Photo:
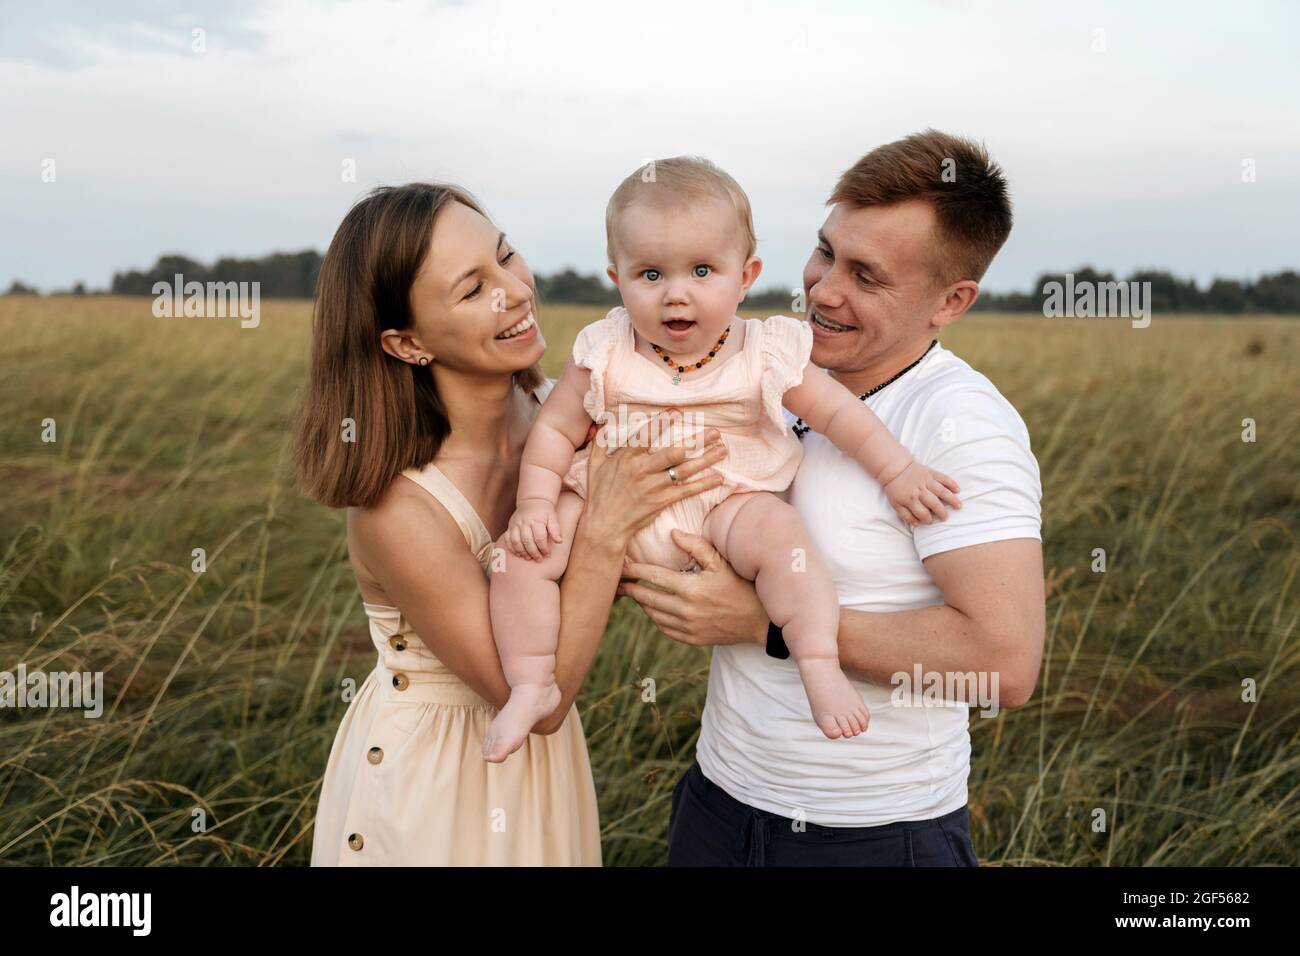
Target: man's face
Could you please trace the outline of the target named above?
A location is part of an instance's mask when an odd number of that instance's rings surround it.
[[[852,373],[871,369],[910,354],[934,336],[931,319],[942,303],[945,290],[935,283],[935,215],[930,205],[918,199],[889,205],[854,208],[841,203],[833,207],[818,235],[818,243],[803,271],[803,285],[813,337],[812,362],[833,372]]]

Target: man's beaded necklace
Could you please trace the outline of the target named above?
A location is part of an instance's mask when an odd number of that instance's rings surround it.
[[[935,338],[920,357],[886,381],[880,384],[858,396],[859,400],[864,400],[875,394],[898,379],[919,364],[938,342]],[[801,440],[811,427],[805,424],[800,417],[792,427],[795,435]]]

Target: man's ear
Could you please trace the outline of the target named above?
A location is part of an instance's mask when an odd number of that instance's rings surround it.
[[[615,287],[618,287],[619,283],[618,273],[615,267],[611,265],[607,267],[607,275]]]
[[[755,256],[751,256],[744,266],[742,272],[742,290],[741,301],[758,277],[762,269],[762,260]]]
[[[978,283],[972,280],[962,280],[946,288],[938,309],[931,318],[931,325],[939,329],[955,321],[971,307],[978,297],[979,288]]]

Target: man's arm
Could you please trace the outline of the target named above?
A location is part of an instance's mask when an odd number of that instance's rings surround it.
[[[924,673],[997,672],[1001,706],[1019,707],[1030,699],[1039,671],[1045,634],[1045,599],[1040,540],[1024,538],[1004,540],[942,552],[923,560],[927,572],[943,594],[944,604],[906,611],[879,613],[843,609],[840,614],[839,645],[841,665],[867,680],[888,685],[895,673],[911,673],[917,664]]]
[[[963,507],[949,521],[912,528],[917,558],[942,594],[940,605],[903,612],[841,611],[839,638],[841,665],[872,682],[889,685],[894,674],[912,672],[918,665],[926,672],[997,672],[1003,705],[1013,707],[1029,699],[1037,677],[1045,630],[1039,503],[1041,495],[1039,475],[1022,423],[1006,403],[980,387],[965,385],[934,396],[915,430],[918,456],[956,477],[964,490]],[[702,572],[684,576],[637,563],[623,577],[644,578],[664,591],[624,584],[618,592],[634,597],[665,635],[689,644],[765,643],[768,623],[751,583],[739,577],[704,539],[673,532],[674,542],[693,555]]]
[[[923,672],[998,672],[999,707],[1017,707],[1028,701],[1037,679],[1045,633],[1045,603],[1040,540],[1027,538],[1004,540],[941,552],[925,559],[924,566],[943,594],[944,604],[901,612],[863,612],[841,608],[838,639],[841,665],[863,679],[888,685],[892,676],[920,665]],[[672,539],[699,562],[700,573],[684,575],[652,564],[628,564],[616,593],[633,598],[665,635],[682,643],[700,646],[740,643],[766,643],[768,619],[752,583],[740,577],[705,539],[674,530]],[[653,588],[631,582],[639,579],[652,583]]]

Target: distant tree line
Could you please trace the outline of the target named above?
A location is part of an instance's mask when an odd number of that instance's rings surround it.
[[[162,282],[171,286],[177,273],[187,281],[260,282],[260,296],[268,298],[312,298],[322,258],[315,250],[305,250],[297,253],[275,253],[259,258],[221,258],[210,266],[178,254],[163,255],[150,269],[115,273],[108,290],[87,290],[83,282],[78,282],[71,289],[57,290],[51,294],[67,295],[104,294],[152,296],[155,283]],[[570,267],[549,275],[534,274],[539,296],[544,302],[605,306],[620,304],[619,292],[602,276],[581,274]],[[748,295],[746,303],[755,306],[790,311],[792,292],[778,288]],[[38,290],[15,279],[8,294],[38,294]]]
[[[180,255],[167,255],[160,257],[153,267],[145,271],[131,271],[114,274],[109,292],[121,295],[152,295],[155,282],[166,282],[170,287],[176,274],[182,274],[185,281],[260,282],[260,296],[267,298],[312,298],[322,259],[321,255],[312,249],[295,253],[275,253],[259,258],[221,258],[210,267]]]
[[[313,250],[290,253],[274,253],[258,258],[223,258],[208,266],[181,255],[163,255],[149,270],[114,273],[109,290],[88,290],[83,282],[53,294],[111,294],[152,296],[155,282],[171,284],[178,273],[187,281],[260,282],[260,295],[269,298],[312,298],[322,256]],[[1265,275],[1251,282],[1217,278],[1204,290],[1192,279],[1182,279],[1162,270],[1139,270],[1120,281],[1111,273],[1084,267],[1072,274],[1075,286],[1085,282],[1150,282],[1150,309],[1157,313],[1268,313],[1300,315],[1300,274],[1292,270]],[[583,274],[568,268],[552,274],[535,276],[540,298],[545,302],[607,306],[619,304],[618,292],[601,275]],[[1037,312],[1043,309],[1044,291],[1051,282],[1065,283],[1065,273],[1042,273],[1031,292],[982,292],[974,307],[978,311]],[[775,287],[749,293],[745,306],[789,313],[793,309],[794,286],[788,289]],[[36,294],[37,290],[15,279],[8,294]]]
[[[1113,274],[1084,267],[1072,274],[1074,287],[1086,282],[1094,283],[1127,282],[1150,283],[1150,310],[1154,313],[1201,313],[1224,314],[1263,313],[1300,315],[1300,273],[1290,270],[1264,275],[1255,281],[1216,279],[1202,290],[1193,279],[1181,279],[1163,270],[1138,270],[1121,280]],[[1044,291],[1052,283],[1066,284],[1065,273],[1043,273],[1038,279],[1031,292],[992,293],[982,292],[973,309],[998,312],[1041,312],[1044,301]]]

